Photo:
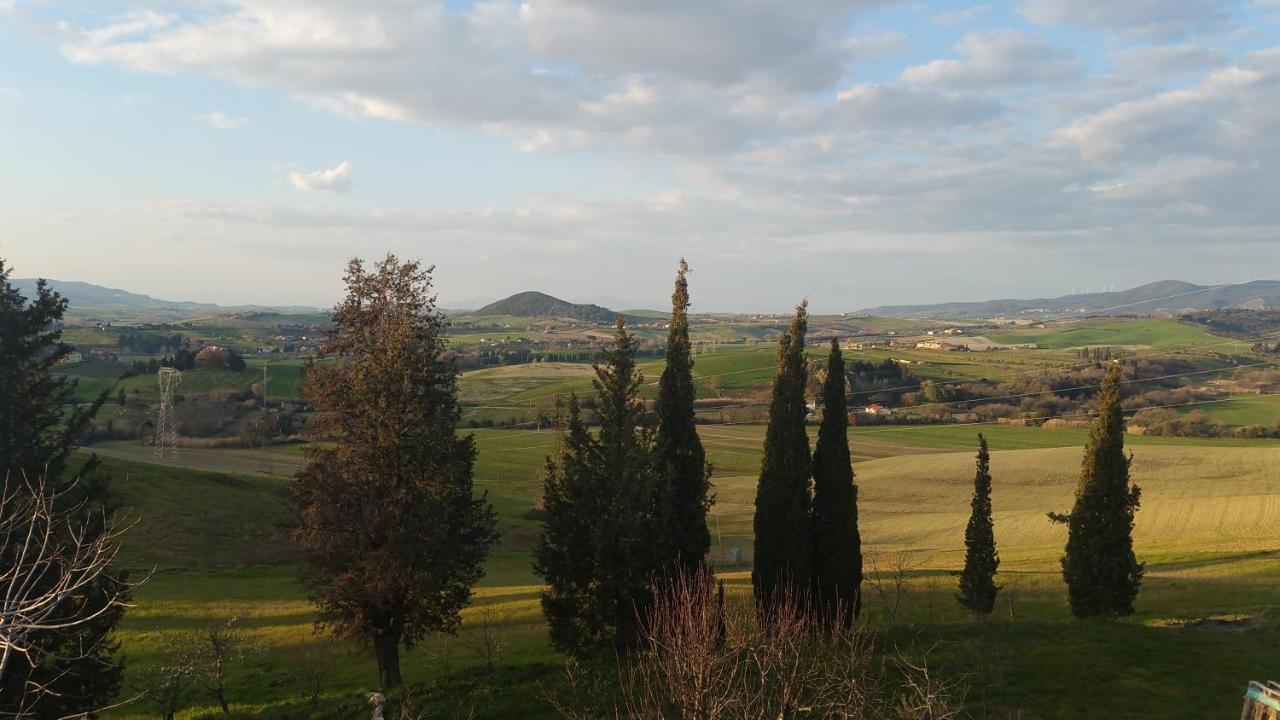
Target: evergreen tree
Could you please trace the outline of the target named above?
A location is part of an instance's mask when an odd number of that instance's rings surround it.
[[[807,305],[807,301],[798,307],[791,326],[779,339],[775,374],[755,505],[754,526],[754,564],[752,576],[757,601],[766,607],[785,595],[794,600],[808,595],[811,589],[813,550],[810,479],[811,459],[805,423],[808,410],[805,401],[806,373],[804,347],[807,324]]]
[[[347,297],[332,313],[334,327],[319,356],[328,361],[309,366],[302,392],[318,413],[310,429],[318,442],[307,449],[307,464],[289,486],[299,513],[294,538],[306,559],[302,579],[319,611],[318,624],[341,636],[370,641],[376,658],[381,689],[401,685],[399,650],[434,632],[452,632],[460,622],[460,612],[483,573],[483,561],[496,538],[494,511],[485,497],[473,494],[474,437],[458,435],[457,369],[445,353],[445,320],[435,307],[429,270],[389,255],[369,272],[358,258],[350,262],[346,275]]]
[[[861,610],[861,585],[863,570],[860,532],[858,526],[857,493],[848,440],[848,411],[844,360],[837,340],[833,336],[823,387],[823,417],[813,458],[814,589],[815,599],[829,613],[839,610],[839,621],[846,626],[851,625]]]
[[[83,405],[75,403],[76,382],[51,371],[74,349],[62,341],[60,328],[68,302],[41,280],[30,300],[8,282],[10,270],[0,259],[0,478],[45,477],[52,492],[63,493],[64,508],[81,507],[76,522],[89,521],[88,532],[102,532],[102,512],[115,507],[109,492],[109,479],[99,470],[96,456],[75,463],[71,454],[109,393],[105,389],[94,402]],[[34,640],[39,657],[11,656],[0,685],[0,714],[14,715],[20,707],[32,717],[65,717],[95,710],[108,705],[120,689],[124,663],[112,634],[124,611],[117,607],[91,622],[65,631],[42,631]],[[88,587],[81,598],[67,602],[66,616],[74,616],[99,607],[114,593],[127,602],[127,577],[123,572],[107,573]],[[33,706],[31,688],[42,688]],[[5,567],[13,559],[0,557]]]
[[[686,276],[688,264],[681,258],[672,299],[672,311],[666,350],[666,364],[660,379],[656,409],[658,423],[655,446],[656,467],[660,477],[659,501],[661,513],[659,538],[665,547],[664,555],[673,559],[686,573],[695,571],[710,549],[710,538],[706,517],[712,500],[708,495],[711,470],[695,425],[694,403],[693,362],[689,337],[688,308],[690,303]]]
[[[548,459],[544,477],[545,529],[535,549],[534,571],[548,582],[541,602],[550,626],[553,644],[568,653],[583,654],[608,648],[623,653],[639,638],[638,621],[651,603],[652,582],[671,562],[658,541],[657,504],[657,475],[654,469],[653,433],[644,426],[644,407],[637,397],[642,378],[635,365],[635,343],[620,317],[616,325],[615,343],[595,369],[596,418],[601,429],[595,438],[585,428],[576,397],[570,400],[568,431],[556,456]]]
[[[1131,615],[1141,582],[1144,566],[1136,560],[1132,544],[1134,517],[1140,502],[1140,489],[1129,481],[1130,458],[1124,451],[1125,426],[1121,405],[1119,365],[1111,365],[1101,388],[1099,413],[1091,430],[1084,454],[1074,507],[1069,515],[1050,514],[1053,520],[1069,524],[1069,536],[1061,562],[1072,611],[1077,617],[1109,616],[1114,617]]]
[[[965,564],[960,579],[957,601],[977,617],[982,617],[992,613],[999,588],[994,581],[999,564],[993,529],[991,494],[992,486],[988,446],[984,436],[979,434],[979,451],[977,457],[973,496],[971,502],[971,515],[965,531]]]

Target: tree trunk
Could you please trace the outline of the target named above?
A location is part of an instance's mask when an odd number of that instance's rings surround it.
[[[400,686],[402,682],[399,659],[399,635],[384,634],[375,636],[373,640],[374,650],[378,667],[380,690],[390,690]]]

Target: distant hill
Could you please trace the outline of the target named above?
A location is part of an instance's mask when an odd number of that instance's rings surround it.
[[[582,303],[573,303],[536,291],[525,291],[492,303],[470,313],[476,316],[550,317],[572,319],[603,324],[612,323],[618,315],[622,314],[628,323],[637,322],[651,322],[653,318],[646,318],[617,312],[596,304]]]
[[[89,313],[117,314],[122,313],[154,313],[167,316],[176,317],[250,310],[264,310],[283,313],[301,313],[316,312],[315,308],[294,306],[282,307],[266,307],[249,305],[229,307],[208,303],[162,300],[150,296],[78,281],[48,280],[50,288],[67,298],[71,312],[80,314]],[[37,280],[30,278],[10,279],[11,284],[28,297],[34,296]]]
[[[1067,295],[1055,298],[1009,299],[917,305],[882,306],[860,310],[859,314],[895,317],[939,318],[983,318],[1029,316],[1076,316],[1094,314],[1125,314],[1148,315],[1179,313],[1206,309],[1245,308],[1257,310],[1280,307],[1280,281],[1261,281],[1225,286],[1208,286],[1173,280],[1150,283],[1123,291]]]

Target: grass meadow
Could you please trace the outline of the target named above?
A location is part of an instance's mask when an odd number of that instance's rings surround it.
[[[1202,718],[1235,712],[1246,680],[1273,676],[1280,650],[1280,443],[1131,437],[1134,478],[1144,489],[1134,540],[1149,569],[1136,616],[1120,621],[1076,621],[1070,616],[1056,566],[1066,530],[1048,522],[1045,512],[1069,509],[1085,431],[985,426],[993,450],[994,512],[1003,589],[997,612],[987,622],[973,623],[954,602],[955,573],[961,564],[977,429],[975,427],[867,428],[852,432],[867,569],[865,625],[879,647],[928,648],[932,663],[968,684],[970,716],[981,718]],[[125,553],[135,574],[156,569],[125,620],[120,636],[135,676],[159,660],[159,633],[243,613],[252,642],[231,682],[235,711],[246,718],[304,705],[309,652],[324,646],[332,655],[316,717],[342,717],[361,711],[360,696],[375,680],[372,659],[358,647],[326,640],[313,629],[313,610],[295,581],[296,561],[281,532],[287,515],[285,483],[302,458],[298,446],[252,451],[207,450],[182,460],[208,469],[154,464],[136,445],[103,447],[122,502],[139,520]],[[540,491],[539,464],[558,439],[550,431],[478,430],[477,487],[488,494],[498,512],[503,535],[458,635],[429,638],[402,659],[411,692],[436,717],[554,717],[544,698],[560,684],[562,657],[550,647],[538,605],[538,582],[530,570],[530,548],[539,530],[528,514]],[[714,466],[713,555],[735,601],[748,602],[754,488],[763,429],[758,426],[704,426],[703,438]],[[490,668],[480,639],[485,632],[503,637],[502,657]],[[221,715],[209,700],[197,697],[182,718]],[[122,719],[150,717],[146,707],[135,703],[111,714]],[[895,603],[889,578],[900,571],[906,590]],[[743,565],[724,561],[730,547],[743,550]]]

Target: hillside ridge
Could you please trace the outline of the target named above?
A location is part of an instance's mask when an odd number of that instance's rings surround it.
[[[537,291],[530,290],[521,292],[489,304],[468,314],[476,316],[551,317],[572,319],[605,324],[612,323],[620,315],[629,323],[642,322],[652,322],[651,318],[633,316],[598,305],[590,303],[574,303]]]
[[[880,306],[858,310],[857,314],[894,317],[947,318],[981,318],[1023,316],[1113,314],[1151,315],[1179,313],[1193,310],[1235,308],[1263,309],[1280,307],[1280,281],[1261,280],[1231,285],[1201,285],[1179,280],[1163,280],[1120,291],[1070,294],[1058,297],[1021,299],[1013,298],[928,304]]]

